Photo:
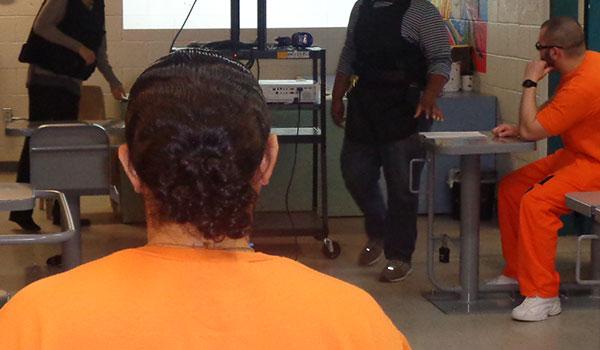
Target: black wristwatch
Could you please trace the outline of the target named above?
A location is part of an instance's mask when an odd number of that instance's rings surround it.
[[[522,87],[526,88],[537,87],[537,83],[535,81],[528,79],[527,79],[523,81],[522,86]]]

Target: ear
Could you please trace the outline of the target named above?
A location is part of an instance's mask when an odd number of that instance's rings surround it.
[[[275,134],[270,134],[268,138],[266,148],[261,162],[256,174],[257,182],[260,186],[264,186],[268,185],[274,169],[277,159],[279,148],[277,137]]]
[[[124,144],[119,147],[118,152],[118,156],[121,163],[125,172],[129,179],[136,193],[141,193],[142,191],[141,181],[138,176],[130,160],[128,146]]]

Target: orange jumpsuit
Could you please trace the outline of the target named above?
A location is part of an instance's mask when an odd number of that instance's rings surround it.
[[[147,246],[123,250],[68,271],[36,282],[22,289],[0,311],[0,350],[125,349],[312,349],[375,349],[410,350],[410,345],[371,296],[357,287],[318,272],[290,259],[258,253],[160,246]]]
[[[565,202],[565,193],[580,191],[600,191],[600,53],[587,51],[582,64],[574,71],[562,77],[556,94],[543,109],[538,112],[537,119],[549,134],[561,136],[565,147],[555,153],[508,174],[500,183],[498,198],[499,225],[501,233],[503,253],[506,263],[504,275],[518,279],[520,287],[521,294],[528,297],[537,296],[546,298],[558,296],[560,277],[555,268],[555,261],[557,242],[557,232],[562,226],[560,216],[569,212]]]

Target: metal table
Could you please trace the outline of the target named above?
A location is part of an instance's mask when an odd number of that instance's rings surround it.
[[[30,137],[34,131],[42,125],[65,124],[81,124],[96,125],[101,127],[106,131],[109,136],[122,137],[124,136],[125,126],[125,122],[122,120],[115,120],[111,119],[103,120],[69,121],[55,121],[31,122],[26,119],[13,119],[6,124],[5,133],[8,136],[21,136]]]
[[[104,129],[109,136],[111,143],[111,147],[117,147],[125,142],[125,121],[116,119],[100,120],[68,121],[32,122],[26,119],[13,119],[6,124],[5,133],[8,136],[19,136],[30,137],[36,129],[42,125],[65,124],[80,124],[95,125]],[[270,132],[278,136],[279,143],[308,142],[312,142],[317,140],[321,137],[321,133],[320,129],[312,127],[302,127],[298,129],[287,127],[273,127]]]
[[[424,294],[425,297],[445,313],[465,313],[504,310],[513,304],[512,300],[498,300],[498,298],[487,298],[479,293],[487,288],[479,288],[479,241],[480,211],[480,182],[481,176],[480,161],[481,155],[524,152],[533,151],[537,148],[535,142],[530,142],[509,138],[496,138],[489,132],[431,132],[421,134],[427,153],[427,162],[429,167],[427,183],[428,213],[428,277],[436,288],[434,292]],[[435,158],[437,154],[460,156],[461,183],[460,248],[460,287],[446,287],[436,281],[433,262],[435,243],[443,238],[435,236],[433,229],[434,219],[433,207],[435,191],[434,185],[435,167]],[[508,291],[515,289],[499,287],[495,292]]]

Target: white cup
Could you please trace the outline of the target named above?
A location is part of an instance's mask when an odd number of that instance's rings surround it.
[[[461,79],[462,79],[462,90],[468,92],[473,90],[473,76],[471,75],[463,75]]]

